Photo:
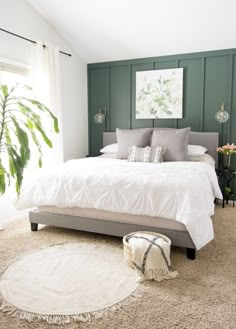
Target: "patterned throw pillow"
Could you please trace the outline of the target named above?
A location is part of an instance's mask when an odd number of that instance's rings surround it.
[[[134,145],[135,146],[129,147],[129,150],[128,161],[133,162],[147,162],[158,163],[163,162],[163,156],[167,149],[166,148],[162,146],[158,146],[152,147],[148,146],[143,148],[138,147]]]

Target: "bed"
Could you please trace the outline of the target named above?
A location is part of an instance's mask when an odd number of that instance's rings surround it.
[[[67,200],[61,187],[58,191],[61,198],[59,206],[52,202],[55,193],[49,189],[51,175],[44,177],[44,181],[49,181],[49,185],[41,185],[35,193],[35,185],[23,187],[23,194],[33,198],[28,203],[20,198],[19,209],[36,206],[37,208],[29,212],[31,231],[37,231],[38,224],[42,224],[121,237],[131,232],[138,231],[152,231],[167,235],[172,240],[172,245],[185,248],[188,259],[195,259],[197,250],[201,248],[214,238],[214,234],[210,216],[214,214],[214,197],[221,198],[221,194],[214,169],[203,163],[196,164],[192,163],[164,163],[159,165],[166,173],[161,175],[162,183],[170,188],[173,181],[182,175],[183,179],[178,181],[178,184],[188,185],[188,176],[193,180],[189,181],[203,190],[197,190],[188,197],[183,205],[181,198],[181,193],[175,193],[175,198],[172,198],[173,191],[167,190],[166,194],[157,190],[150,191],[148,198],[139,195],[139,200],[128,202],[129,196],[139,189],[141,185],[134,185],[130,190],[126,187],[128,178],[134,173],[142,169],[142,173],[137,175],[142,178],[139,183],[143,184],[142,179],[146,180],[155,169],[154,165],[145,166],[137,163],[131,168],[127,161],[114,159],[105,159],[101,157],[70,161],[63,166],[68,174],[64,175],[69,183],[69,189],[72,189],[79,198],[79,185],[72,186],[70,175],[77,170],[78,163],[83,179],[83,184],[91,185],[88,195],[79,206],[72,200]],[[210,155],[217,161],[216,147],[218,146],[218,133],[210,132],[189,132],[189,144],[201,145],[207,148]],[[116,142],[116,133],[108,132],[103,134],[103,146]],[[118,190],[128,194],[122,194],[117,197],[117,190],[107,194],[102,188],[105,183],[114,187],[116,183],[120,186]],[[166,202],[170,204],[167,217],[165,210],[161,211],[157,206],[157,202],[153,202],[157,195],[162,204]],[[98,188],[94,189],[94,181],[89,174],[96,172],[100,180],[97,184]],[[46,194],[50,195],[46,201],[39,199],[35,202],[36,196]],[[110,207],[116,198],[122,204],[122,210],[117,206]],[[146,211],[135,213],[140,203],[144,204]],[[117,174],[120,170],[123,174],[122,181],[116,181]],[[189,224],[189,217],[195,217],[194,221]],[[210,182],[205,185],[205,175]],[[174,211],[178,212],[178,220],[176,220]],[[103,196],[100,201],[96,203],[101,194]],[[180,197],[173,204],[177,194]],[[148,187],[153,183],[147,181]],[[108,176],[113,180],[111,185]],[[91,199],[93,199],[93,208],[91,205]],[[208,189],[206,196],[204,191]],[[182,186],[180,191],[184,190]]]

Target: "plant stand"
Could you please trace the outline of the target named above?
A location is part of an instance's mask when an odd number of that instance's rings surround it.
[[[223,199],[222,208],[224,208],[226,203],[227,205],[232,197],[233,203],[233,208],[235,204],[236,184],[236,171],[225,168],[227,169],[222,169],[219,174],[219,178],[221,181],[221,183],[220,183],[223,196]]]

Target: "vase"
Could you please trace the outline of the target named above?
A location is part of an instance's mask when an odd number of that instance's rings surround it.
[[[223,158],[223,169],[229,169],[230,168],[231,160],[231,155],[225,155],[224,153]]]

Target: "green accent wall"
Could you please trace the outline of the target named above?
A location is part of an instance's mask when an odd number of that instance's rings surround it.
[[[223,127],[223,143],[230,142],[236,142],[236,49],[228,49],[224,50],[175,55],[138,59],[100,63],[88,64],[88,71],[89,137],[89,144],[90,155],[97,155],[102,145],[102,135],[103,131],[113,131],[117,128],[130,129],[148,127],[172,127],[179,128],[190,126],[195,131],[218,131],[221,135]],[[135,115],[136,71],[167,69],[169,68],[184,68],[183,113],[183,119],[160,119],[136,120]],[[221,103],[225,103],[225,108],[230,114],[230,120],[222,126],[214,118],[216,111],[220,109]],[[102,125],[96,124],[93,119],[94,115],[98,112],[99,108],[106,108],[107,114],[107,121]],[[236,154],[233,158],[233,166],[236,170]]]

